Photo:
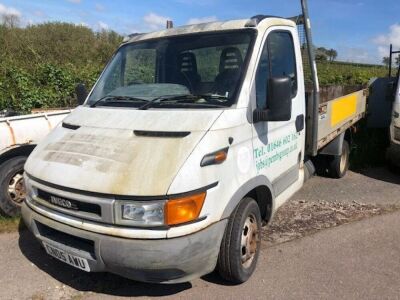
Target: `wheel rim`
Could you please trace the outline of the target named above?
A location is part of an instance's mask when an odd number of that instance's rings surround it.
[[[344,150],[341,156],[340,161],[340,172],[343,173],[345,171],[347,163],[347,152],[344,148]]]
[[[21,171],[17,173],[10,179],[8,187],[8,193],[11,199],[15,204],[20,205],[21,205],[23,201],[25,198],[26,193],[25,191],[25,187],[23,182],[23,178],[22,171]]]
[[[256,255],[259,241],[259,232],[257,223],[256,218],[252,213],[246,219],[244,223],[242,231],[241,246],[241,263],[244,268],[249,268],[251,265]]]

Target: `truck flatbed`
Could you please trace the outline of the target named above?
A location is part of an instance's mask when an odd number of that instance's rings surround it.
[[[367,104],[368,89],[363,89],[325,102],[322,102],[319,106],[318,129],[318,137],[317,148],[319,150],[325,146],[365,116]]]

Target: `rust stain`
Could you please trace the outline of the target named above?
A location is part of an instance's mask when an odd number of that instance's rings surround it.
[[[52,128],[53,129],[51,124],[49,120],[47,115],[44,115],[44,117],[47,122],[48,126],[51,132]]]
[[[81,154],[89,156],[95,158],[110,160],[117,162],[121,162],[125,163],[129,162],[132,157],[131,153],[127,153],[124,149],[126,148],[127,144],[121,144],[123,143],[116,144],[108,143],[98,144],[92,143],[76,142],[72,140],[64,140],[59,142],[53,143],[46,146],[45,150],[59,152],[67,152],[71,154]]]
[[[6,122],[8,126],[11,136],[12,141],[12,145],[15,145],[16,144],[16,140],[14,131],[9,121],[7,119]]]
[[[128,147],[124,150],[131,153],[141,153],[140,157],[132,157],[131,161],[127,164],[121,164],[116,172],[110,187],[112,193],[120,195],[129,194],[134,188],[137,194],[144,194],[150,190],[153,195],[161,195],[166,192],[167,188],[187,157],[188,151],[192,149],[193,145],[193,140],[187,143],[183,140],[150,138],[140,139],[140,143]]]

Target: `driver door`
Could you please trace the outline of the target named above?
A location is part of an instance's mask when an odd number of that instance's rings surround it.
[[[301,48],[295,44],[299,41],[294,38],[297,34],[295,29],[290,27],[274,27],[274,29],[267,32],[262,52],[260,56],[255,79],[255,95],[257,108],[268,109],[268,82],[270,78],[286,76],[291,78],[292,109],[290,121],[276,122],[260,122],[253,124],[253,141],[255,165],[257,174],[266,176],[273,187],[273,192],[276,197],[283,193],[285,190],[298,181],[301,163],[304,156],[303,149],[305,133],[304,124],[305,111],[304,84],[300,82],[298,74],[302,74],[302,66],[296,62],[301,60],[301,54],[296,52]]]

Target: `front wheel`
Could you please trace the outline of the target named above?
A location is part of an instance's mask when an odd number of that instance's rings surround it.
[[[242,283],[248,280],[255,270],[260,251],[261,235],[261,218],[259,206],[255,200],[247,197],[241,201],[233,213],[230,218],[222,241],[219,255],[217,268],[221,276],[226,280],[237,284]]]
[[[19,215],[20,211],[20,207],[25,198],[25,188],[23,180],[23,169],[25,162],[27,158],[22,156],[18,156],[10,159],[0,165],[0,210],[6,215],[11,217]]]

